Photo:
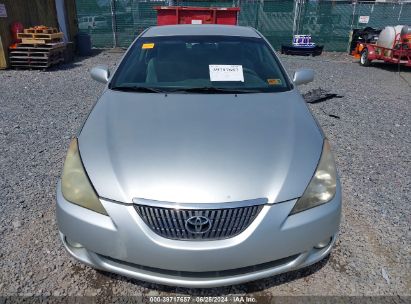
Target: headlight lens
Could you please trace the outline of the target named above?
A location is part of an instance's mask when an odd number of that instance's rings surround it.
[[[300,197],[292,210],[290,214],[294,214],[328,202],[334,197],[336,190],[336,169],[334,159],[328,141],[325,139],[323,146],[321,157],[315,173],[311,180],[302,197]]]
[[[83,167],[78,148],[77,138],[74,138],[71,142],[69,147],[64,165],[61,182],[62,188],[62,193],[65,199],[73,203],[105,215],[108,215],[106,211],[99,200],[97,195],[88,178]]]

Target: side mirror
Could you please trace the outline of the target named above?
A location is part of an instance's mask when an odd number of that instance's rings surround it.
[[[91,78],[99,82],[104,83],[104,84],[108,82],[110,73],[109,74],[109,69],[107,66],[103,65],[99,65],[97,66],[92,68],[90,71]]]
[[[314,79],[314,71],[311,69],[300,69],[296,71],[293,78],[293,82],[295,85],[299,85],[306,84],[313,81]]]

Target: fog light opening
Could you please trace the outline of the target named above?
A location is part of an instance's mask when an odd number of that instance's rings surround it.
[[[73,241],[66,237],[66,241],[70,247],[77,248],[82,248],[85,247],[81,244],[77,242]]]
[[[317,249],[322,249],[328,246],[330,243],[332,239],[331,237],[329,238],[328,238],[320,242],[316,245],[313,247]]]

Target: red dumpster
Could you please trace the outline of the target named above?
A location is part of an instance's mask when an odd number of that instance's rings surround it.
[[[237,25],[237,16],[240,8],[236,7],[231,8],[211,7],[197,7],[175,6],[158,6],[153,8],[157,10],[157,24],[160,25],[183,24],[216,24]]]

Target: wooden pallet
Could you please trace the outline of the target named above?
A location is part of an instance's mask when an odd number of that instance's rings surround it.
[[[55,55],[57,56],[43,57],[27,57],[21,56],[23,57],[17,56],[13,56],[15,57],[10,58],[11,65],[13,66],[13,64],[25,64],[30,65],[28,64],[45,63],[49,63],[54,62],[57,60],[64,59],[62,55]]]
[[[34,28],[27,28],[29,29],[24,29],[24,33],[45,33],[49,34],[53,33],[57,33],[59,31],[55,28],[40,29]]]
[[[64,58],[60,58],[52,61],[32,61],[28,63],[26,62],[20,61],[19,63],[18,61],[16,62],[11,63],[11,67],[17,69],[40,69],[45,70],[50,67],[64,61]]]
[[[21,68],[26,67],[39,68],[43,68],[45,69],[51,66],[64,61],[64,58],[60,57],[61,58],[56,57],[58,58],[51,58],[53,59],[47,58],[41,58],[26,60],[28,59],[21,59],[15,58],[10,60],[11,64],[11,67],[16,67]]]
[[[60,48],[65,48],[65,43],[63,42],[59,42],[55,43],[47,43],[43,44],[33,43],[19,43],[16,48],[12,49],[9,50],[13,50],[18,49],[20,50],[24,49],[28,50],[30,49],[43,50],[48,50]]]
[[[58,57],[62,57],[64,54],[64,49],[62,48],[63,49],[58,49],[51,51],[34,51],[30,50],[26,51],[19,50],[10,52],[10,59],[17,59],[15,58],[22,59],[20,58],[27,59],[50,58]]]
[[[46,69],[52,65],[59,63],[64,61],[64,57],[65,43],[58,43],[56,44],[18,44],[17,47],[10,49],[10,63],[11,67],[23,69],[24,67],[29,69],[34,68]]]
[[[64,52],[64,49],[60,49],[62,50],[58,50],[54,51],[54,53],[45,51],[38,51],[34,50],[22,51],[23,50],[15,51],[11,52],[10,55],[11,57],[15,56],[26,57],[48,57],[54,54],[55,53],[62,53]]]
[[[45,39],[29,38],[23,38],[21,39],[23,44],[45,44],[56,43],[61,42],[61,38],[49,39],[43,38]]]
[[[57,32],[59,33],[19,33],[17,34],[18,38],[23,39],[23,38],[40,39],[62,39],[64,35],[62,32]]]

